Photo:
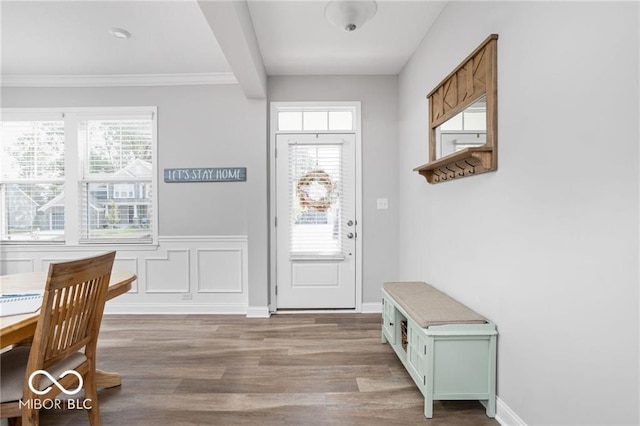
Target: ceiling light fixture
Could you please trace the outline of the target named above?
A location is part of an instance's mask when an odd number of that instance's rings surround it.
[[[352,32],[359,28],[372,18],[374,17],[377,11],[377,3],[372,0],[361,1],[341,0],[330,0],[326,6],[324,11],[326,19],[333,25],[348,32]]]
[[[108,30],[109,33],[116,38],[121,39],[127,39],[131,37],[131,34],[127,31],[121,28],[113,27]]]

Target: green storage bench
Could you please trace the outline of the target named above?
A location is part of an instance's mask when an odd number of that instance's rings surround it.
[[[487,417],[495,417],[496,403],[496,326],[478,314],[454,299],[424,282],[388,282],[383,285],[383,312],[382,343],[389,343],[394,350],[425,398],[424,415],[433,418],[433,400],[479,400],[485,405]]]

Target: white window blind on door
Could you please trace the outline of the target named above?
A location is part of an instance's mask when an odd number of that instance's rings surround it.
[[[152,208],[151,189],[153,169],[153,123],[150,114],[149,118],[80,120],[79,125],[79,139],[84,151],[83,179],[81,184],[82,204],[82,239],[91,241],[146,242],[152,240]]]
[[[290,256],[316,256],[339,255],[343,254],[341,209],[343,196],[342,177],[342,144],[294,144],[289,145],[289,204]]]
[[[64,123],[60,113],[55,119],[24,121],[3,120],[0,125],[0,233],[2,241],[64,241],[64,235],[64,153],[65,148]]]

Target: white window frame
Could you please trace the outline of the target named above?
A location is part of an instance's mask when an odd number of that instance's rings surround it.
[[[314,134],[318,133],[327,134],[356,133],[357,128],[359,121],[358,115],[359,111],[354,104],[347,102],[338,102],[334,103],[328,102],[320,102],[316,103],[310,102],[271,102],[276,105],[276,110],[272,111],[275,115],[271,120],[271,127],[277,134]],[[279,130],[279,112],[302,112],[301,129],[285,130]],[[305,130],[305,112],[323,112],[327,114],[327,129],[323,130]],[[352,128],[348,129],[330,130],[330,121],[329,112],[352,112]]]
[[[15,121],[19,120],[30,121],[49,119],[53,116],[62,117],[64,122],[65,144],[65,175],[64,179],[65,207],[64,242],[47,242],[51,245],[76,246],[131,245],[139,245],[146,246],[158,244],[158,190],[159,182],[158,178],[157,137],[157,106],[142,106],[140,107],[82,107],[60,108],[0,108],[0,117],[1,121]],[[81,156],[82,149],[78,135],[79,121],[89,119],[97,119],[128,118],[143,115],[151,115],[152,125],[152,141],[151,216],[151,241],[134,240],[85,240],[81,239],[82,231],[82,223],[80,215],[82,210],[82,198],[80,189],[82,181],[82,168],[85,160]],[[35,241],[3,241],[2,245],[42,246],[43,243]]]

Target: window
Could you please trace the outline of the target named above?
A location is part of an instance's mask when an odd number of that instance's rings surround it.
[[[278,131],[347,131],[352,132],[355,127],[353,110],[346,108],[333,107],[329,108],[318,108],[303,110],[278,111]]]
[[[0,203],[2,207],[0,225],[1,240],[10,241],[28,241],[32,240],[51,241],[64,241],[64,223],[60,201],[61,195],[64,191],[65,174],[64,161],[64,124],[61,115],[48,119],[44,118],[31,120],[2,121],[0,134],[2,160],[0,164]]]
[[[335,144],[302,144],[289,146],[289,190],[291,194],[289,207],[290,251],[292,255],[301,255],[310,254],[329,255],[342,253],[342,246],[341,211],[343,194],[342,187],[342,146]]]
[[[113,198],[134,198],[134,184],[130,183],[131,184],[114,184]]]
[[[86,108],[56,112],[57,119],[40,119],[41,110],[3,110],[0,146],[2,157],[0,177],[0,238],[5,241],[34,242],[38,241],[65,242],[70,245],[81,243],[118,243],[122,242],[151,243],[157,234],[155,190],[157,176],[155,163],[156,135],[155,107],[143,108]]]
[[[82,203],[82,239],[91,241],[104,240],[152,240],[150,214],[151,210],[151,193],[153,170],[153,140],[152,119],[143,117],[99,119],[79,120],[79,139],[84,150],[81,191]]]

